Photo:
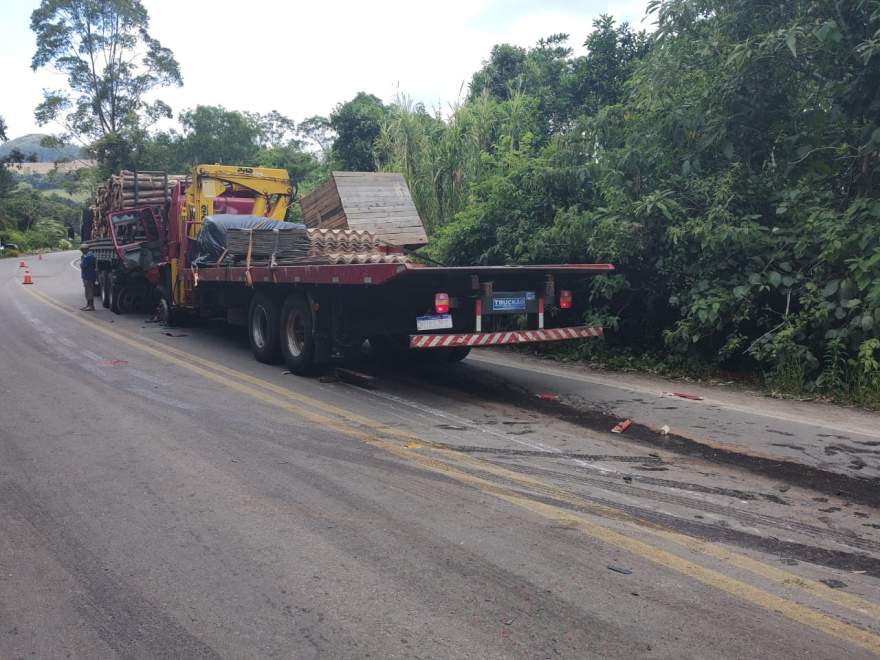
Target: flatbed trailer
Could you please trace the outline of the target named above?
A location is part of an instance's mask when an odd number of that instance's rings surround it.
[[[105,305],[120,313],[134,308],[140,299],[153,306],[160,320],[172,325],[186,318],[219,319],[246,327],[254,356],[262,362],[284,361],[293,373],[306,374],[335,356],[358,352],[367,340],[374,351],[389,357],[434,361],[458,361],[474,347],[558,341],[602,336],[603,328],[584,324],[573,306],[572,294],[585,279],[613,271],[611,264],[578,264],[510,266],[427,266],[406,260],[402,247],[385,243],[379,254],[368,254],[369,263],[308,263],[288,265],[223,260],[201,265],[194,263],[197,239],[205,219],[215,214],[248,215],[283,220],[292,194],[286,171],[218,165],[197,165],[188,178],[179,177],[162,190],[164,203],[107,211],[101,237],[95,244]]]
[[[474,347],[557,341],[602,336],[602,326],[579,324],[572,307],[572,291],[583,279],[614,270],[611,264],[580,264],[525,266],[436,267],[412,263],[378,263],[374,264],[300,265],[278,267],[223,265],[182,269],[179,275],[191,294],[190,300],[201,316],[225,316],[230,322],[245,322],[256,359],[266,361],[282,358],[294,373],[306,373],[332,356],[359,347],[366,339],[380,353],[441,361],[458,361]]]

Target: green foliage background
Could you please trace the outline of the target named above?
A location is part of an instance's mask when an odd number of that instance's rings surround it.
[[[588,316],[611,328],[607,344],[584,344],[584,355],[599,350],[618,355],[662,355],[664,365],[700,365],[762,372],[775,389],[820,391],[877,405],[880,381],[877,363],[880,320],[880,1],[799,0],[757,5],[749,0],[653,0],[647,7],[658,28],[650,37],[601,16],[579,55],[567,47],[566,35],[553,35],[530,50],[499,44],[472,80],[467,99],[445,118],[403,98],[383,109],[373,150],[378,169],[404,171],[432,234],[430,256],[448,263],[613,262],[618,273],[596,279],[580,294]]]

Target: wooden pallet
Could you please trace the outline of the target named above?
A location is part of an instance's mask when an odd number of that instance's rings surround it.
[[[337,171],[332,173],[329,181],[300,200],[304,221],[307,226],[313,228],[365,230],[373,234],[381,242],[396,246],[416,247],[427,243],[427,236],[405,180],[400,173],[342,172]]]

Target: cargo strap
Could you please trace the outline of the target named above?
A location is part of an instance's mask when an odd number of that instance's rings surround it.
[[[251,263],[253,244],[253,229],[247,229],[249,237],[245,268],[245,279],[248,287],[253,287],[253,278],[251,272]]]

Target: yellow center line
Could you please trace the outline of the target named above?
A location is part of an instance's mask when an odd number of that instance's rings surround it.
[[[398,437],[406,442],[415,442],[436,452],[445,452],[453,462],[467,465],[536,490],[554,499],[562,501],[594,514],[626,523],[692,551],[725,561],[751,572],[784,588],[794,587],[835,604],[880,619],[880,605],[849,593],[832,588],[818,581],[802,577],[712,543],[691,537],[656,524],[648,523],[624,512],[586,500],[545,482],[507,469],[490,462],[434,445],[431,441],[415,437],[412,433],[267,381],[148,338],[136,335],[136,341],[129,340],[126,331],[109,328],[99,322],[71,311],[65,306],[47,295],[32,289],[26,290],[70,317],[168,362],[169,355],[180,358],[181,362],[170,360],[178,365],[197,364],[241,382],[246,382],[302,404],[304,408],[299,411],[300,416],[308,418],[305,409],[316,409],[388,436]],[[328,426],[322,416],[316,423]]]
[[[626,550],[636,555],[783,616],[880,654],[880,636],[855,625],[768,592],[581,517],[561,507],[536,501],[487,479],[460,470],[446,462],[437,460],[375,435],[379,433],[408,441],[412,447],[421,444],[450,461],[524,485],[550,497],[571,504],[595,514],[639,525],[639,533],[647,532],[688,549],[732,564],[772,580],[781,586],[799,588],[833,603],[879,618],[880,606],[850,594],[845,593],[709,543],[635,519],[627,514],[570,494],[549,484],[505,469],[495,464],[435,446],[406,432],[327,403],[146,338],[105,326],[96,321],[70,311],[66,306],[41,292],[25,289],[32,296],[58,311],[133,348],[323,427],[357,439],[431,471],[443,474],[547,519],[573,527],[593,538]],[[367,427],[372,433],[353,427],[351,422]],[[313,409],[321,410],[339,419],[316,413]],[[245,383],[260,387],[263,391],[256,390]]]

